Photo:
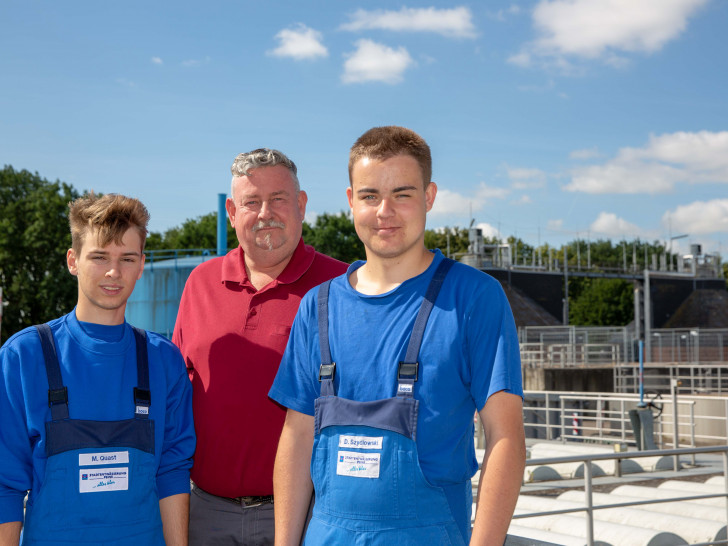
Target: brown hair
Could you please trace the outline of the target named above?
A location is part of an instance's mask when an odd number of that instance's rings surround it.
[[[417,161],[421,169],[425,188],[430,183],[432,174],[432,162],[430,149],[425,140],[412,130],[397,126],[383,126],[373,128],[361,135],[351,148],[348,167],[350,185],[352,181],[351,177],[354,164],[363,157],[379,160],[385,160],[398,155],[409,155]]]
[[[121,245],[123,236],[129,228],[136,228],[141,238],[143,251],[147,233],[147,226],[150,216],[146,207],[137,199],[117,194],[108,194],[98,197],[93,192],[69,203],[69,221],[72,238],[72,247],[76,252],[80,252],[83,240],[89,228],[98,230],[98,242],[102,247],[114,242]]]

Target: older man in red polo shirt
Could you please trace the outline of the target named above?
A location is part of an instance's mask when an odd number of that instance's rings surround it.
[[[237,155],[232,166],[231,198],[225,204],[240,245],[226,255],[206,262],[194,269],[185,286],[172,340],[179,347],[186,362],[193,385],[193,404],[197,444],[191,476],[193,481],[190,515],[190,544],[272,544],[274,531],[272,474],[277,445],[286,411],[267,396],[278,368],[300,300],[310,288],[345,272],[345,264],[315,251],[304,243],[301,236],[307,196],[300,188],[295,164],[281,152],[268,148]]]

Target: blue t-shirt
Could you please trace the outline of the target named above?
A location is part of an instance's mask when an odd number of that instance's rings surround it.
[[[48,381],[39,337],[36,328],[28,328],[11,337],[0,349],[0,417],[2,429],[0,441],[0,523],[23,520],[23,498],[29,489],[31,497],[37,493],[45,475],[46,461],[46,434],[45,423],[52,418],[48,404]],[[64,383],[68,390],[70,419],[107,421],[129,419],[135,415],[133,388],[137,386],[136,347],[133,330],[126,322],[118,327],[78,322],[75,311],[49,323],[53,334]],[[157,467],[155,487],[160,498],[189,492],[189,475],[195,443],[191,401],[191,387],[181,355],[173,344],[158,334],[148,332],[149,377],[152,400],[149,417],[155,421],[155,459]]]
[[[449,272],[427,323],[419,356],[419,379],[415,384],[414,397],[420,401],[416,442],[420,464],[426,478],[434,485],[454,485],[470,479],[477,470],[473,436],[474,412],[482,409],[490,395],[502,391],[523,396],[518,338],[511,310],[501,286],[495,279],[467,265],[456,263]],[[358,401],[370,401],[396,396],[398,362],[403,360],[416,316],[429,283],[443,256],[436,250],[433,262],[425,272],[404,282],[392,291],[379,295],[365,295],[354,290],[348,282],[349,275],[365,262],[355,262],[344,275],[335,278],[331,283],[329,301],[329,335],[332,359],[336,364],[335,385],[337,396]],[[286,407],[308,415],[314,415],[314,400],[320,396],[319,369],[321,362],[318,334],[317,286],[302,299],[280,367],[269,396]]]

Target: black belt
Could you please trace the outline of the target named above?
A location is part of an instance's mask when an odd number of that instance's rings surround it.
[[[266,496],[245,496],[232,498],[224,497],[220,497],[225,499],[241,505],[245,507],[252,507],[261,505],[266,504],[274,504],[273,495],[268,495]]]
[[[215,495],[206,491],[195,484],[195,487],[203,491],[209,495],[246,507],[253,507],[265,504],[274,504],[274,499],[273,495],[259,496],[242,496],[233,498]]]

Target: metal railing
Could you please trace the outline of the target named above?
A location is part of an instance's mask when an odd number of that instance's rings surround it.
[[[519,328],[522,364],[531,368],[601,365],[629,365],[638,361],[638,340],[633,329],[622,327],[528,326]],[[660,363],[672,365],[697,365],[701,363],[728,363],[728,329],[691,328],[687,329],[651,329],[650,350],[644,354],[645,363]]]
[[[678,393],[691,395],[712,394],[723,395],[728,393],[728,364],[720,363],[712,364],[645,364],[643,372],[644,390],[663,393],[668,392],[672,380],[677,380]],[[618,366],[614,371],[614,385],[615,391],[624,393],[637,392],[639,388],[639,368],[637,363]]]
[[[524,396],[524,420],[527,437],[548,440],[576,441],[598,443],[622,443],[637,445],[631,426],[628,411],[638,408],[639,396],[626,394],[540,391],[525,391]],[[645,398],[645,402],[652,402],[655,413],[662,409],[654,424],[654,436],[657,446],[675,448],[680,446],[719,445],[728,444],[728,397],[706,396],[676,396],[674,412],[672,398],[651,396]]]
[[[514,520],[532,517],[584,512],[586,516],[586,543],[590,546],[594,546],[594,512],[598,510],[671,502],[724,497],[726,501],[726,521],[728,521],[728,446],[716,446],[712,447],[693,447],[689,448],[618,453],[579,455],[563,457],[554,457],[526,460],[526,466],[540,466],[563,463],[583,463],[584,471],[583,475],[584,481],[585,503],[583,507],[552,510],[513,515]],[[689,455],[694,459],[697,454],[721,453],[723,460],[724,488],[723,493],[695,495],[690,494],[675,497],[595,505],[593,501],[593,480],[592,463],[596,461],[614,460],[618,463],[623,459],[631,459],[644,457],[667,456],[679,457],[683,455]],[[708,544],[724,543],[719,541],[713,541]]]

